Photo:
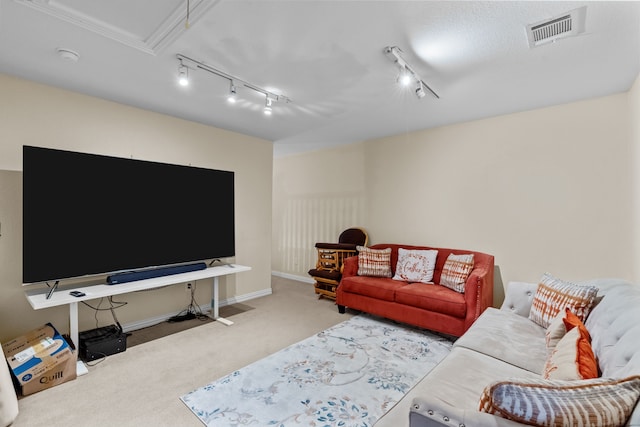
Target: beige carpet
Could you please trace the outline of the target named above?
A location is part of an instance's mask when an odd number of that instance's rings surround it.
[[[13,427],[90,426],[202,426],[202,424],[179,399],[180,396],[244,366],[349,318],[351,313],[340,315],[332,300],[317,298],[310,284],[273,277],[271,295],[221,309],[221,315],[233,321],[235,325],[227,326],[217,322],[207,323],[128,348],[126,352],[110,356],[103,362],[89,368],[89,373],[72,381],[21,399],[19,403],[20,413]]]

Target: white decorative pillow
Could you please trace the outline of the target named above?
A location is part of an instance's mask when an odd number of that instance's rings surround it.
[[[564,324],[565,312],[564,310],[561,310],[556,317],[552,320],[547,328],[545,335],[545,339],[547,351],[550,354],[554,349],[558,343],[564,336],[566,334],[567,330]]]
[[[413,250],[398,248],[398,259],[395,272],[393,279],[411,282],[432,283],[432,282],[438,250]]]
[[[440,285],[450,288],[459,293],[464,293],[466,280],[473,269],[474,263],[474,254],[464,254],[460,255],[450,254],[449,255],[443,267],[440,278]]]
[[[546,272],[542,277],[539,283],[534,297],[529,315],[529,319],[546,329],[551,322],[558,314],[562,310],[568,308],[584,322],[592,307],[599,288],[592,286],[581,286],[555,278]]]
[[[362,246],[357,246],[356,248],[358,252],[358,275],[362,276],[383,277],[391,278],[392,277],[390,256],[391,258],[391,248],[379,249],[372,249]]]
[[[511,379],[492,383],[485,388],[480,399],[479,410],[485,412],[524,424],[536,426],[557,426],[614,427],[624,426],[631,414],[640,396],[640,376],[634,376],[623,379],[601,378],[573,381],[534,379]]]
[[[555,348],[548,357],[546,361],[543,373],[543,378],[547,379],[566,380],[578,380],[598,378],[598,368],[594,353],[593,353],[586,328],[582,330],[578,327],[574,327],[560,340]]]
[[[591,345],[591,337],[585,325],[569,308],[564,308],[562,320],[566,332],[549,354],[546,361],[543,373],[543,379],[570,380],[576,380],[597,378],[599,375],[599,368],[593,351]]]

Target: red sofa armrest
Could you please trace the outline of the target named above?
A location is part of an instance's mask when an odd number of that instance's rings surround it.
[[[342,277],[356,276],[358,272],[358,255],[350,257],[344,259],[343,264]]]
[[[469,276],[465,284],[465,301],[467,306],[465,322],[465,330],[469,328],[474,321],[489,307],[493,306],[494,267],[493,258],[492,256],[490,262],[476,267]]]

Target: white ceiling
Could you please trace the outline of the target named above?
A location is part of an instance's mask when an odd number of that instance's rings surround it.
[[[187,0],[0,0],[0,72],[274,141],[275,156],[316,149],[627,91],[640,72],[640,1],[518,2],[452,1],[190,0],[189,29],[186,24]],[[264,95],[239,87],[240,102],[231,106],[225,101],[230,82],[201,70],[192,70],[189,88],[177,86],[178,54],[185,55],[258,86],[292,99],[292,103],[275,102],[273,116],[263,116]],[[530,49],[525,27],[586,5],[586,32]],[[386,46],[400,46],[408,63],[440,97],[417,98],[411,90],[401,90],[396,83],[397,67],[383,52]],[[64,47],[80,54],[78,62],[60,59],[55,49]]]

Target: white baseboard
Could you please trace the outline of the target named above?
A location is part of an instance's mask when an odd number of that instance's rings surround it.
[[[314,281],[311,277],[307,276],[300,276],[282,272],[272,271],[272,275],[275,276],[293,280],[311,284],[315,283],[314,282]]]
[[[181,313],[183,310],[180,311],[166,314],[129,323],[122,325],[124,332],[128,332],[152,326],[166,321],[172,317]],[[272,294],[272,288],[268,288],[262,290],[221,300],[219,302],[219,307],[230,305],[243,302],[257,298],[270,295]],[[199,305],[201,312],[207,312],[211,310],[211,303]]]

